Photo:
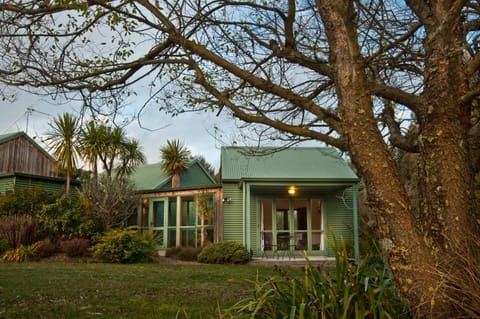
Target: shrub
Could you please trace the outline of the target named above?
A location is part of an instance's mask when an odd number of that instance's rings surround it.
[[[34,254],[32,246],[26,246],[20,245],[18,248],[5,252],[1,259],[2,262],[11,262],[18,263],[30,261],[34,256]]]
[[[174,247],[172,247],[167,249],[165,253],[165,257],[173,258],[177,258],[178,255],[182,249],[182,247],[178,246]]]
[[[167,250],[165,256],[170,258],[174,258],[183,261],[197,261],[198,257],[198,255],[201,251],[202,249],[201,248],[189,247],[172,247]]]
[[[26,215],[14,215],[8,216],[0,217],[0,238],[6,239],[8,242],[10,247],[14,249],[23,245],[29,245],[33,243],[36,239],[37,235],[37,224],[33,217]]]
[[[9,244],[8,240],[4,239],[0,239],[0,256],[4,254],[9,248]]]
[[[77,237],[91,237],[95,231],[95,226],[93,220],[89,219],[84,212],[84,209],[80,201],[77,197],[64,195],[56,200],[55,202],[47,205],[44,205],[37,215],[37,219],[43,236],[48,237],[55,241],[62,239],[69,239]]]
[[[99,243],[94,246],[94,257],[110,263],[128,263],[147,262],[152,260],[156,253],[156,241],[148,232],[141,233],[131,229],[114,230],[108,232],[101,238]]]
[[[33,253],[36,257],[43,258],[49,257],[55,254],[56,250],[56,246],[55,245],[49,238],[42,240],[37,242],[32,245],[33,251]]]
[[[90,243],[88,239],[78,238],[74,238],[69,240],[64,240],[60,242],[60,247],[63,252],[67,254],[67,256],[72,257],[79,257],[87,255],[89,247],[90,247]]]
[[[218,264],[241,264],[249,262],[249,254],[247,250],[240,242],[232,241],[223,241],[225,242],[214,243],[207,246],[199,253],[198,257],[198,261],[203,263]]]
[[[88,239],[78,238],[72,238],[74,239],[64,240],[60,242],[60,247],[63,252],[67,254],[67,256],[72,257],[78,257],[87,255],[90,246],[90,242]]]
[[[350,263],[345,246],[340,251],[335,247],[336,260],[334,269],[313,267],[308,258],[304,276],[300,279],[291,276],[282,269],[276,268],[279,275],[268,278],[264,281],[257,279],[254,283],[255,288],[252,296],[237,303],[222,314],[220,318],[327,318],[331,319],[344,318],[410,318],[405,306],[401,303],[393,282],[387,269],[375,269],[366,264],[354,265]]]
[[[5,196],[0,196],[0,215],[6,216],[17,215],[26,215],[35,216],[41,209],[43,205],[53,203],[58,196],[57,194],[53,194],[44,190],[43,188],[37,187],[31,187],[7,193]]]

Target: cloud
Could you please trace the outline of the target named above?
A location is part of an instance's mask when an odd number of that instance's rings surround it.
[[[148,163],[154,163],[160,161],[159,148],[166,144],[167,139],[179,139],[190,149],[193,155],[201,155],[218,170],[220,163],[220,143],[215,137],[217,128],[224,132],[235,130],[234,121],[224,114],[217,118],[213,112],[187,113],[172,117],[151,107],[141,115],[141,128],[138,122],[134,121],[126,126],[127,136],[138,139],[146,155]],[[22,131],[26,131],[31,137],[36,139],[43,147],[42,140],[48,130],[48,123],[52,121],[55,116],[64,112],[78,113],[79,106],[73,102],[61,104],[46,97],[34,95],[26,92],[20,92],[14,102],[0,101],[0,134]]]

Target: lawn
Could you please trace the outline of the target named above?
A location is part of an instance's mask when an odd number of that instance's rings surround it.
[[[39,262],[19,264],[0,264],[0,318],[175,318],[180,311],[180,318],[215,318],[219,308],[224,309],[250,293],[253,286],[242,279],[255,279],[258,274],[261,278],[273,274],[273,268],[249,265],[209,265],[187,264],[143,264],[125,265],[94,263],[61,263]]]

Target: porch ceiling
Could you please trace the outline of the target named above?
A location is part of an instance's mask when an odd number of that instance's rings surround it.
[[[296,198],[307,197],[311,197],[319,194],[326,193],[344,189],[350,187],[350,185],[306,185],[291,183],[293,184],[277,185],[251,185],[250,190],[257,195],[264,196],[282,196]],[[295,186],[295,194],[291,195],[287,192],[290,186]]]

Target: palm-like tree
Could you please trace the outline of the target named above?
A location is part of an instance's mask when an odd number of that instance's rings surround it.
[[[117,173],[117,177],[121,177],[123,176],[132,174],[133,171],[136,166],[146,163],[146,158],[143,152],[139,142],[137,139],[132,139],[124,143],[122,148],[120,151],[120,164]]]
[[[90,165],[93,171],[93,177],[96,182],[98,179],[98,161],[105,147],[105,126],[101,125],[97,125],[91,120],[81,132],[80,137],[80,152],[85,161]]]
[[[82,132],[81,137],[81,149],[84,159],[89,162],[93,170],[94,178],[96,181],[98,178],[98,162],[100,161],[107,176],[111,177],[114,169],[118,169],[116,176],[121,177],[132,173],[135,166],[145,163],[145,156],[140,147],[139,141],[134,139],[130,140],[126,137],[125,129],[118,127],[110,127],[102,124],[98,125],[91,121]]]
[[[180,185],[180,176],[181,172],[185,170],[191,160],[191,154],[189,150],[179,140],[175,139],[176,140],[167,140],[167,145],[160,149],[161,157],[161,164],[164,171],[172,174],[172,188],[179,187]]]
[[[71,177],[73,172],[76,168],[76,159],[79,153],[79,149],[77,139],[80,127],[78,118],[68,113],[64,113],[56,117],[53,122],[48,124],[51,129],[47,134],[47,141],[49,148],[58,163],[66,172],[66,193],[69,194],[70,192]]]

